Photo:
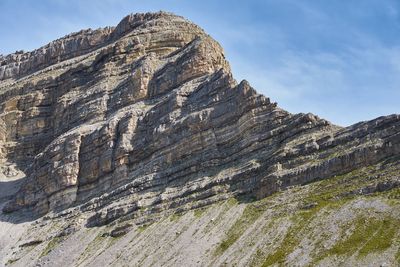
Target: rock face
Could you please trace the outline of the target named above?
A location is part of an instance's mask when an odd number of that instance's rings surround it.
[[[105,225],[117,220],[134,220],[139,224],[156,220],[164,215],[205,206],[231,198],[243,196],[260,199],[287,188],[328,178],[372,165],[400,154],[400,115],[392,115],[342,128],[312,114],[291,114],[281,109],[267,98],[259,94],[245,81],[237,83],[232,76],[221,46],[197,26],[181,17],[167,12],[128,15],[115,27],[83,31],[68,35],[32,52],[19,52],[0,58],[0,121],[1,161],[26,174],[26,178],[18,192],[3,206],[3,212],[32,211],[37,215],[52,214],[85,214],[85,225],[89,227]],[[123,235],[131,228],[122,226],[114,232]],[[400,183],[391,181],[392,188]]]
[[[11,54],[2,59],[0,107],[4,145],[2,151],[4,159],[17,164],[29,176],[21,189],[4,209],[8,213],[28,206],[41,214],[83,204],[81,210],[99,210],[88,223],[94,225],[106,223],[125,215],[131,216],[142,207],[151,207],[156,212],[178,207],[186,208],[204,205],[238,194],[250,194],[260,198],[290,186],[326,178],[377,162],[400,152],[400,115],[394,115],[344,128],[337,127],[311,114],[291,114],[279,108],[267,98],[258,94],[245,80],[238,84],[232,77],[221,47],[197,26],[178,16],[162,13],[129,15],[114,28],[82,31],[57,40],[33,52]],[[125,200],[115,205],[115,199]]]

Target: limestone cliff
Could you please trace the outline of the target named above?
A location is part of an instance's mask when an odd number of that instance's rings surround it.
[[[183,18],[169,13],[155,13],[128,15],[117,26],[94,30],[85,30],[68,35],[32,52],[19,52],[0,58],[0,119],[1,157],[5,171],[26,176],[17,192],[4,198],[2,205],[4,214],[29,214],[47,219],[65,217],[84,228],[128,221],[138,225],[153,223],[172,214],[226,202],[233,198],[262,200],[272,194],[292,187],[330,178],[373,166],[383,166],[379,177],[385,178],[368,185],[374,193],[383,181],[388,187],[383,191],[395,190],[399,184],[399,176],[382,174],[396,172],[400,147],[400,115],[392,115],[342,128],[312,114],[291,114],[281,109],[267,98],[259,94],[245,81],[237,83],[231,75],[229,65],[219,44],[197,26]],[[114,235],[125,234],[133,225],[114,228]],[[393,164],[381,165],[390,159]]]

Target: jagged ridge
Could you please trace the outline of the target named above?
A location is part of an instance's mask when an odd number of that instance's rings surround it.
[[[181,17],[161,12],[126,16],[117,26],[93,31],[87,30],[67,36],[32,52],[8,55],[0,60],[0,160],[0,249],[0,264],[18,266],[155,266],[212,266],[235,265],[239,266],[283,264],[288,266],[385,265],[399,263],[399,189],[400,115],[392,115],[342,128],[311,114],[290,114],[257,92],[245,81],[237,83],[232,76],[221,47],[199,27]]]
[[[135,218],[142,221],[172,210],[191,209],[242,194],[251,195],[261,198],[288,187],[330,177],[381,161],[400,152],[400,116],[394,115],[344,128],[336,126],[311,114],[290,114],[256,92],[245,80],[239,84],[233,79],[221,47],[200,28],[181,17],[162,12],[156,13],[129,15],[115,28],[84,31],[69,35],[32,52],[6,56],[1,68],[1,123],[6,130],[3,134],[3,160],[16,163],[28,176],[21,189],[3,210],[9,212],[28,207],[40,214],[76,206],[75,211],[90,214],[87,225],[92,226],[106,224],[119,218]],[[143,208],[149,208],[148,217],[139,212]]]

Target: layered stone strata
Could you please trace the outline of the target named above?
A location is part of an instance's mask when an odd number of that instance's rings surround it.
[[[0,58],[0,132],[2,160],[15,163],[28,176],[20,190],[4,208],[5,213],[27,208],[41,214],[77,206],[78,211],[93,213],[88,220],[88,226],[106,224],[118,218],[146,217],[143,208],[150,214],[194,208],[239,195],[261,198],[288,187],[327,178],[363,167],[400,154],[400,115],[392,115],[342,128],[312,114],[290,114],[253,89],[246,81],[237,83],[232,76],[229,65],[219,44],[197,26],[181,17],[162,12],[126,16],[116,27],[82,31],[59,39],[33,52],[13,54]]]

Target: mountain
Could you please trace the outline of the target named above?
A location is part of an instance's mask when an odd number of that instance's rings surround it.
[[[221,46],[199,27],[183,18],[169,13],[128,14],[117,26],[94,30],[89,29],[70,34],[31,52],[20,51],[0,58],[0,134],[1,146],[0,209],[0,256],[3,265],[12,266],[256,266],[285,265],[292,266],[394,266],[400,263],[400,176],[400,115],[391,115],[343,128],[311,114],[290,114],[251,87],[247,81],[235,82]]]

